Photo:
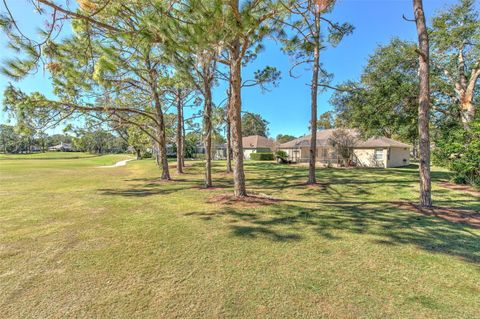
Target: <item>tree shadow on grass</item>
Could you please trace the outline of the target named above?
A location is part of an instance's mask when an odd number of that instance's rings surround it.
[[[189,216],[195,216],[209,222],[215,219],[220,219],[227,224],[233,236],[249,239],[264,239],[280,242],[304,240],[307,233],[312,233],[329,240],[341,240],[350,234],[363,235],[369,236],[373,244],[393,246],[400,245],[413,245],[430,252],[455,256],[472,263],[480,263],[480,235],[477,229],[470,226],[412,212],[402,209],[395,203],[382,201],[362,202],[343,201],[318,202],[312,207],[306,207],[301,205],[313,203],[308,202],[283,200],[283,202],[266,207],[250,208],[223,207],[211,212],[192,212],[184,215]]]

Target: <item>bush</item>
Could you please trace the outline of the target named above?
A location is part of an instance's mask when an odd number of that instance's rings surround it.
[[[269,161],[274,160],[274,154],[272,153],[253,153],[251,154],[251,158],[252,160],[265,161]]]
[[[154,157],[152,151],[149,151],[147,150],[141,153],[141,158],[144,159],[150,159]]]
[[[288,158],[288,154],[284,151],[282,150],[278,150],[275,155],[277,156],[275,157],[283,160],[286,160]]]
[[[451,129],[445,137],[436,143],[436,147],[433,153],[434,163],[449,168],[453,173],[452,179],[455,183],[466,184],[470,184],[480,188],[480,122],[478,119],[470,124],[470,130],[464,130],[463,128]]]

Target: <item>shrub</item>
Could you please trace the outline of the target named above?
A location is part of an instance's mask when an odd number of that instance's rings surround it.
[[[254,160],[263,161],[267,161],[274,160],[274,154],[272,153],[252,153],[251,155],[251,159]]]
[[[285,160],[288,158],[288,154],[284,151],[282,150],[278,150],[275,155],[276,155],[276,157],[280,159]]]
[[[434,163],[449,168],[453,173],[452,179],[455,183],[470,184],[480,188],[480,122],[478,119],[474,122],[470,123],[470,130],[464,130],[463,128],[451,129],[448,133],[445,138],[437,142],[433,155]]]

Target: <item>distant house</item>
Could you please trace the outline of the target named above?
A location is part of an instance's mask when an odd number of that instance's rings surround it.
[[[73,147],[71,143],[65,143],[61,142],[60,144],[53,146],[49,147],[48,150],[51,151],[59,151],[68,152],[73,151]]]
[[[256,135],[248,136],[242,138],[243,151],[244,155],[244,159],[250,159],[250,155],[253,153],[264,152],[273,152],[276,148],[277,145],[274,141],[262,136]],[[226,144],[220,144],[213,147],[213,155],[214,159],[226,159],[227,155],[227,148]]]
[[[410,145],[385,137],[373,137],[366,140],[362,140],[357,130],[351,129],[343,129],[355,138],[351,149],[352,157],[350,160],[358,166],[365,167],[398,167],[405,166],[410,164]],[[317,133],[316,161],[323,164],[337,164],[341,161],[341,157],[338,153],[336,148],[332,146],[333,133],[338,129],[325,129]],[[307,135],[279,145],[278,149],[286,152],[289,160],[297,163],[308,162],[310,157],[309,153],[311,135]]]
[[[30,152],[41,152],[42,150],[42,148],[41,147],[37,145],[34,145],[30,147]]]
[[[242,142],[244,155],[244,159],[250,159],[250,155],[253,153],[266,152],[273,152],[276,148],[275,142],[265,137],[257,135],[253,135],[251,136],[247,136],[242,138]]]

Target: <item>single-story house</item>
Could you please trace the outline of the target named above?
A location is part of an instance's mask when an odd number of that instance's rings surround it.
[[[250,155],[253,153],[266,152],[272,152],[276,150],[276,143],[272,140],[262,136],[256,135],[248,136],[242,138],[242,142],[244,155],[244,159],[250,159]],[[214,159],[226,159],[227,155],[227,148],[226,144],[220,144],[214,146],[213,155]]]
[[[49,147],[48,150],[51,151],[56,151],[69,152],[73,151],[73,147],[71,143],[65,143],[61,142],[60,144],[53,146]]]
[[[255,135],[250,136],[242,137],[242,142],[244,155],[244,159],[250,159],[250,156],[252,153],[271,152],[275,151],[276,146],[274,141],[263,136]]]
[[[385,137],[373,137],[363,141],[359,133],[356,129],[341,129],[352,136],[351,157],[350,159],[355,165],[365,167],[396,167],[405,166],[410,164],[410,154],[411,146],[407,144]],[[317,138],[316,161],[323,164],[339,164],[342,160],[340,155],[337,150],[332,144],[334,133],[337,129],[327,129],[317,132]],[[305,163],[309,161],[310,140],[311,136],[307,135],[279,145],[278,149],[286,152],[289,160],[296,163]]]

